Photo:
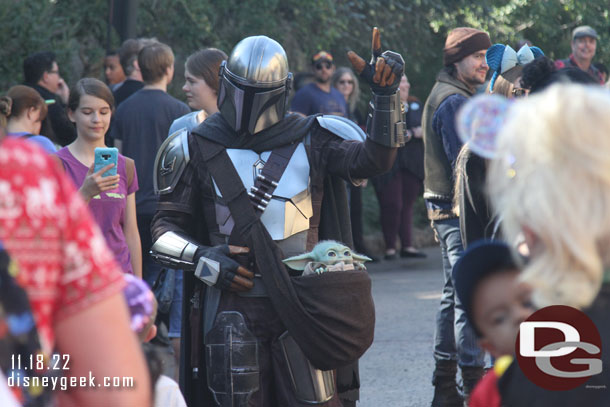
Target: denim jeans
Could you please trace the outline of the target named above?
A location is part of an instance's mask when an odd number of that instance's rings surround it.
[[[455,294],[452,278],[452,271],[453,267],[463,252],[463,247],[460,234],[459,219],[455,218],[431,222],[440,243],[443,263],[444,286],[442,293],[440,306],[436,319],[434,354],[435,360],[456,360],[460,366],[471,367],[483,367],[485,352],[478,347],[476,336],[467,318],[462,305]]]

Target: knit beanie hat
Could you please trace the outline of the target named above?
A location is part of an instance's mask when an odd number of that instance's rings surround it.
[[[443,51],[443,60],[445,67],[459,61],[465,57],[478,51],[488,49],[492,45],[489,35],[485,32],[477,29],[466,27],[459,27],[449,32]]]

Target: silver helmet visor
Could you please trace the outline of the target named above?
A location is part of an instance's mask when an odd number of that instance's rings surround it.
[[[285,114],[287,89],[289,89],[291,74],[287,80],[287,85],[269,89],[258,87],[242,85],[235,83],[226,75],[222,75],[218,99],[219,110],[225,119],[237,133],[242,133],[255,134],[275,124],[281,120]]]

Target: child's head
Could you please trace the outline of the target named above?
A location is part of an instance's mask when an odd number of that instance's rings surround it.
[[[23,130],[33,134],[39,134],[42,122],[47,115],[48,108],[44,100],[36,90],[30,87],[22,85],[17,85],[10,88],[6,95],[12,99],[11,111],[9,117],[9,122],[16,120],[22,123]]]
[[[512,255],[509,247],[504,243],[493,241],[482,241],[471,245],[456,264],[453,271],[453,277],[456,292],[479,339],[480,345],[495,357],[514,354],[516,337],[521,323],[535,311],[530,301],[531,289],[519,280],[520,270]]]
[[[77,110],[80,104],[81,100],[84,96],[91,96],[103,100],[107,104],[110,111],[113,111],[115,107],[115,103],[113,94],[106,84],[99,80],[94,78],[81,78],[70,91],[70,96],[68,102],[68,108],[73,112]]]
[[[75,123],[77,134],[80,139],[84,139],[90,141],[97,141],[104,140],[105,135],[109,128],[112,114],[114,107],[114,100],[113,95],[109,88],[102,82],[93,78],[82,78],[76,84],[70,92],[67,114],[70,120]]]
[[[124,275],[127,284],[124,291],[131,318],[131,328],[138,336],[141,342],[147,342],[151,340],[156,336],[157,330],[154,324],[157,313],[157,302],[153,293],[145,282],[130,274]]]

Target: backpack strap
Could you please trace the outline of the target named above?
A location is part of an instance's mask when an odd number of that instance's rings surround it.
[[[134,178],[135,170],[135,165],[134,160],[127,157],[125,157],[125,163],[127,179],[127,186],[128,190],[130,188]]]

